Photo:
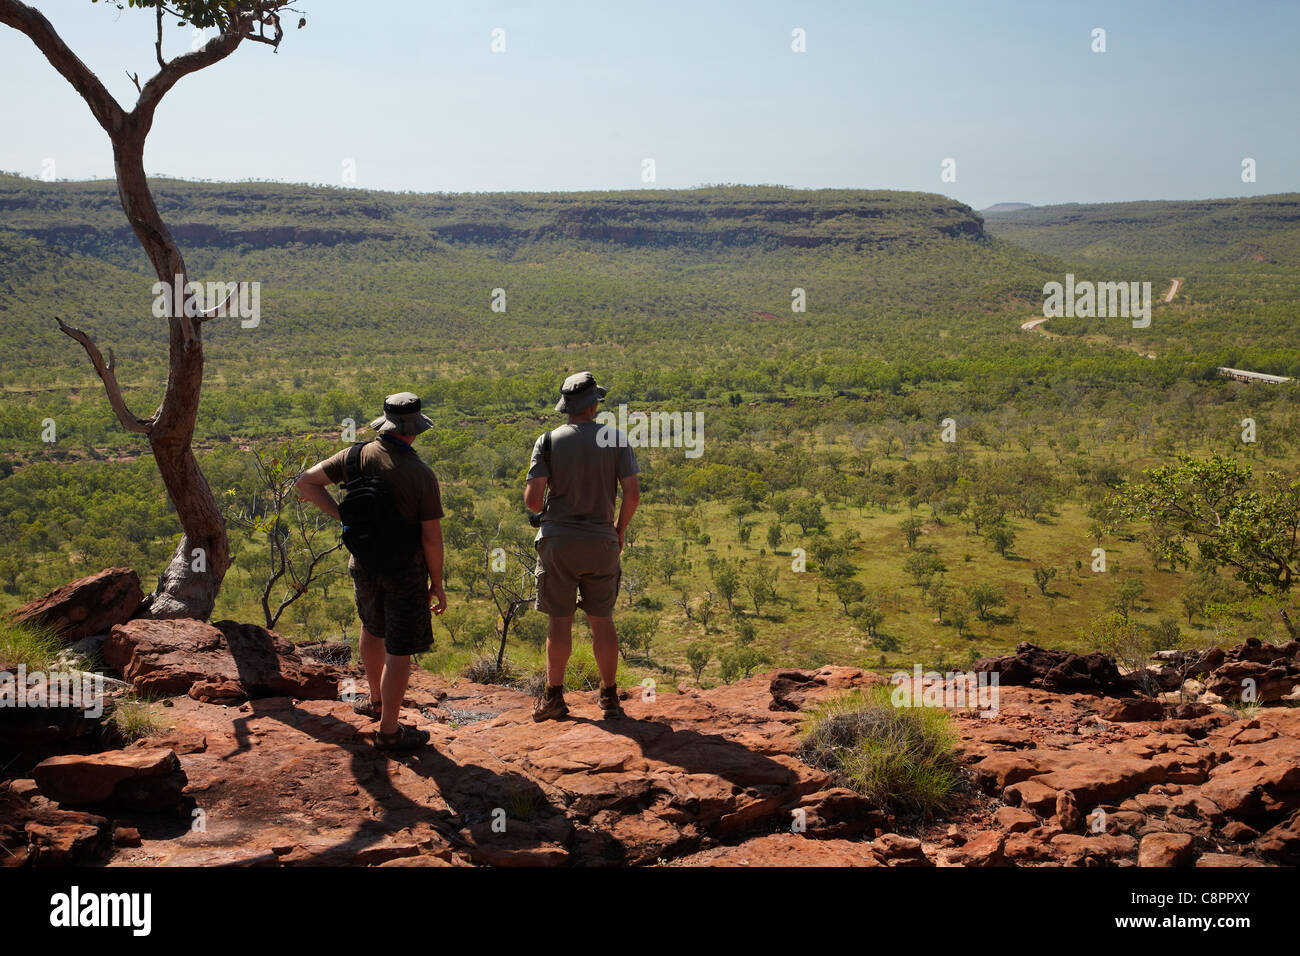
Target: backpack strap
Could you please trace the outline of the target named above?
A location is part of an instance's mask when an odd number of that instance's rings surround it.
[[[361,476],[360,460],[362,448],[369,442],[359,442],[353,444],[349,450],[345,462],[345,484],[350,485]]]
[[[548,478],[553,478],[551,463],[552,432],[548,430],[544,435],[542,441],[542,453],[543,461],[548,472]]]

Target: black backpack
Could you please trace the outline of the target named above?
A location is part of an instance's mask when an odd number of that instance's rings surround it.
[[[363,475],[360,466],[361,450],[366,442],[352,445],[345,461],[345,498],[338,504],[343,526],[343,542],[363,570],[372,574],[388,574],[410,568],[416,552],[422,545],[420,525],[408,521],[398,512],[390,485],[379,475]]]

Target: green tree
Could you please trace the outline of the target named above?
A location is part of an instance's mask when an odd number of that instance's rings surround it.
[[[930,579],[925,590],[925,601],[928,607],[934,610],[940,623],[943,623],[943,615],[945,611],[951,604],[953,591],[941,574]]]
[[[697,685],[700,685],[702,673],[712,658],[713,652],[711,645],[702,641],[694,641],[686,649],[686,659]]]
[[[865,586],[859,581],[853,578],[841,578],[834,583],[834,592],[843,607],[844,613],[848,616],[850,605],[862,601],[866,594]]]
[[[735,562],[728,559],[719,559],[712,564],[711,571],[712,580],[716,589],[726,602],[729,612],[734,613],[734,599],[740,590],[740,573]]]
[[[877,601],[873,598],[868,597],[850,606],[849,615],[864,632],[868,638],[875,640],[879,625],[884,622],[885,613]]]
[[[782,526],[779,522],[774,521],[768,526],[767,533],[767,543],[774,553],[780,545],[783,537]]]
[[[798,525],[805,536],[814,530],[824,530],[827,526],[827,520],[823,512],[821,503],[815,498],[809,496],[799,498],[792,502],[786,515],[786,519]]]
[[[1130,579],[1119,583],[1111,605],[1126,621],[1137,608],[1145,591],[1145,584],[1139,579]]]
[[[934,575],[946,571],[946,563],[930,550],[921,550],[909,555],[904,562],[904,569],[913,579],[916,586],[924,588]]]
[[[1300,566],[1300,478],[1285,477],[1271,471],[1258,481],[1249,466],[1219,454],[1205,460],[1182,455],[1175,464],[1144,470],[1142,483],[1126,485],[1113,499],[1119,516],[1130,520],[1145,520],[1160,528],[1165,556],[1172,565],[1188,566],[1191,560],[1189,545],[1195,543],[1201,557],[1216,567],[1228,568],[1252,593],[1274,599],[1291,638],[1300,638],[1300,625],[1293,621],[1286,605]]]
[[[1005,603],[1005,595],[1003,589],[997,585],[980,582],[965,588],[966,597],[977,616],[982,621],[988,621],[992,611]]]
[[[986,539],[998,554],[1005,557],[1014,543],[1016,536],[1015,532],[1009,523],[1005,521],[999,521],[987,529]]]
[[[1045,597],[1048,593],[1047,589],[1057,574],[1056,567],[1048,567],[1040,566],[1033,569],[1033,579],[1041,594]]]

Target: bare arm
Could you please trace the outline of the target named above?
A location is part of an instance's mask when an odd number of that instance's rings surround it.
[[[526,508],[535,513],[541,512],[545,502],[545,494],[548,478],[544,476],[527,480],[524,493],[524,500]]]
[[[622,500],[616,526],[621,551],[623,545],[625,532],[639,504],[640,499],[639,478],[634,474],[621,479],[622,495]]]
[[[338,504],[328,490],[327,486],[333,483],[325,473],[322,464],[318,463],[300,476],[296,483],[296,488],[303,498],[314,504],[322,511],[336,520],[340,519]]]
[[[439,519],[421,521],[422,547],[430,579],[430,608],[436,614],[440,615],[446,610],[446,600],[443,582],[443,571],[444,553],[443,538]]]

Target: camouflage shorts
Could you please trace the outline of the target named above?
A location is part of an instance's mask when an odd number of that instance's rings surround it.
[[[408,656],[426,651],[434,644],[428,591],[429,583],[428,572],[422,555],[418,555],[410,569],[391,574],[374,575],[350,562],[349,572],[353,580],[358,613],[365,630],[384,641],[387,653],[396,656]]]

